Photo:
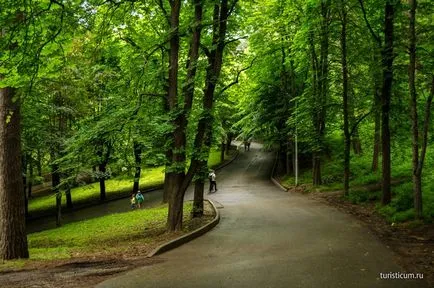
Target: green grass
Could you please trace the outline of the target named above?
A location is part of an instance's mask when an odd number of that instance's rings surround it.
[[[392,168],[391,173],[392,179],[397,179],[402,183],[393,185],[392,190],[392,200],[390,204],[385,206],[377,205],[377,210],[390,222],[403,222],[412,221],[414,218],[413,200],[411,176],[411,151],[406,147],[396,150],[392,156]],[[381,191],[370,191],[360,187],[381,182],[381,157],[379,160],[379,170],[373,173],[371,168],[372,154],[367,152],[372,150],[368,147],[363,155],[351,155],[351,160],[350,191],[347,199],[351,202],[357,204],[362,204],[368,202],[379,202],[381,199]],[[323,184],[314,188],[311,184],[312,182],[312,173],[310,169],[302,170],[299,176],[299,183],[304,185],[306,192],[317,191],[325,192],[332,191],[343,190],[343,156],[335,146],[333,151],[336,151],[331,160],[324,160],[321,169]],[[434,174],[430,168],[434,165],[434,157],[427,157],[424,167],[424,173],[422,186],[423,194],[423,214],[425,222],[434,222]],[[294,185],[294,177],[286,175],[282,178],[282,182],[285,186],[290,187]]]
[[[113,247],[112,249],[126,249],[136,241],[140,241],[141,244],[145,244],[152,240],[156,234],[150,233],[144,233],[150,229],[154,230],[159,230],[159,234],[164,233],[167,216],[167,205],[161,205],[154,208],[137,210],[133,210],[129,212],[113,214],[101,217],[78,222],[70,223],[56,229],[52,229],[28,235],[30,258],[34,260],[47,260],[67,258],[83,255],[88,253],[101,252]],[[188,213],[192,208],[191,201],[184,204],[184,215],[188,218]]]
[[[106,180],[106,195],[108,199],[128,196],[132,189],[133,183],[133,177],[120,176],[113,179]],[[79,205],[91,202],[98,202],[100,190],[99,183],[94,183],[74,188],[71,191],[72,198],[74,205]],[[159,167],[142,169],[140,180],[140,188],[142,190],[160,185],[162,185],[164,181],[164,166]],[[33,216],[47,213],[55,210],[55,194],[34,198],[29,201],[29,214]],[[210,167],[218,165],[220,162],[220,151],[212,150],[209,159],[208,164]],[[62,205],[66,208],[66,197],[62,197]]]
[[[74,257],[86,256],[104,253],[123,252],[139,245],[153,244],[159,236],[164,234],[168,210],[166,205],[161,205],[153,208],[129,211],[129,212],[113,214],[83,221],[70,223],[58,228],[30,234],[28,236],[28,240],[30,260],[21,260],[6,261],[0,264],[0,270],[19,268],[23,267],[27,261],[38,260],[45,260],[68,259]],[[191,202],[184,203],[184,221],[188,219],[192,206]]]

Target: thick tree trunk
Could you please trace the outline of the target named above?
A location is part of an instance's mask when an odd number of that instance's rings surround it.
[[[348,78],[347,55],[347,44],[346,40],[347,34],[347,13],[344,1],[342,1],[341,4],[342,5],[341,10],[342,23],[341,34],[341,46],[342,56],[341,54],[342,61],[343,93],[343,104],[344,126],[344,190],[344,195],[349,195],[349,189],[350,167],[350,153],[351,137],[349,129],[349,118],[348,95]]]
[[[134,148],[133,146],[135,161],[135,171],[133,189],[133,193],[136,194],[139,190],[140,186],[141,166],[142,159],[141,157],[142,149],[141,145],[137,142],[135,141],[133,144]]]
[[[194,218],[203,216],[203,212],[204,188],[207,171],[203,171],[203,167],[207,168],[207,164],[205,161],[201,161],[200,165],[201,165],[202,169],[201,170],[202,174],[206,174],[204,175],[199,175],[203,177],[197,177],[199,178],[195,181],[194,194],[193,208],[192,215]]]
[[[40,149],[38,149],[37,152],[37,161],[36,163],[38,176],[41,177],[42,177],[42,153]]]
[[[170,165],[172,160],[173,155],[171,149],[170,149],[166,151],[166,168],[164,180],[163,189],[163,203],[168,203],[171,192],[173,188],[172,189],[171,180],[172,178],[170,174],[172,174],[167,170],[170,169]]]
[[[414,201],[415,215],[417,219],[421,219],[423,210],[422,203],[421,174],[418,170],[419,162],[419,130],[418,123],[417,100],[415,81],[416,59],[416,44],[415,21],[417,1],[415,0],[409,0],[408,2],[410,7],[409,16],[409,50],[410,62],[408,68],[410,100],[411,113],[412,129],[412,146],[413,186]]]
[[[179,192],[185,177],[185,172],[183,167],[185,163],[185,132],[182,126],[184,123],[184,110],[172,121],[175,130],[173,136],[173,142],[172,159],[169,159],[169,167],[170,171],[166,175],[167,186],[168,191],[166,191],[169,201],[169,210],[167,222],[167,227],[168,231],[178,231],[182,229],[183,207],[183,201],[184,193]],[[167,101],[170,111],[175,111],[178,107],[178,75],[180,40],[179,31],[179,21],[181,5],[182,0],[175,0],[170,2],[171,7],[170,16],[170,24],[171,34],[169,43],[170,47],[168,77],[169,86],[168,89]]]
[[[101,163],[100,165],[99,163],[99,168],[100,176],[99,180],[100,192],[100,200],[102,201],[106,200],[106,192],[105,181],[106,169],[106,165],[105,163]]]
[[[222,140],[221,145],[220,161],[222,164],[225,160],[225,152],[226,144],[224,140]]]
[[[226,148],[226,155],[229,155],[230,149],[231,149],[232,135],[230,132],[227,137]]]
[[[352,138],[351,141],[353,148],[354,154],[359,155],[361,155],[363,152],[361,143],[358,130],[357,126],[354,130],[354,131],[351,138]]]
[[[374,120],[375,124],[374,131],[374,143],[373,150],[372,167],[372,171],[377,171],[378,169],[379,157],[380,153],[381,133],[381,93],[377,83],[379,83],[376,81],[375,89],[374,102]]]
[[[65,192],[67,207],[68,209],[72,209],[73,207],[72,197],[71,193],[71,189],[69,185],[68,185],[66,190]]]
[[[384,30],[385,38],[385,43],[383,51],[383,57],[382,61],[383,65],[383,76],[382,99],[382,204],[385,205],[390,203],[391,199],[391,161],[390,136],[389,117],[393,78],[393,43],[394,7],[393,1],[387,0],[385,7],[385,26]]]
[[[316,186],[320,185],[322,184],[321,173],[321,168],[320,170],[321,164],[321,159],[319,155],[319,154],[314,152],[313,155],[313,174],[312,172],[313,180],[313,185]]]
[[[16,94],[15,88],[0,88],[0,193],[0,258],[4,259],[29,258],[27,242],[25,222],[25,200],[22,193],[23,189],[21,161],[20,108],[20,99]]]
[[[190,167],[188,175],[189,176],[194,172],[198,171],[199,176],[202,180],[206,179],[207,172],[207,159],[203,159],[203,155],[209,155],[210,148],[212,141],[212,132],[213,118],[212,111],[214,100],[214,92],[220,75],[223,58],[223,53],[225,45],[224,42],[226,37],[227,23],[227,18],[229,15],[227,0],[221,0],[220,6],[216,4],[214,7],[213,20],[213,31],[212,48],[208,55],[208,66],[206,72],[206,76],[203,103],[203,112],[200,120],[199,121],[198,128],[194,144],[195,150],[193,154],[192,166]],[[201,182],[197,185],[202,185],[195,194],[195,203],[203,202],[203,183]]]

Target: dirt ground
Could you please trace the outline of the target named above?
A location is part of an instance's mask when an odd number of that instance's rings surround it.
[[[309,197],[335,207],[346,213],[353,215],[360,220],[375,233],[375,235],[396,253],[399,263],[406,271],[399,272],[418,273],[423,273],[424,277],[428,283],[430,287],[434,287],[434,224],[413,225],[409,224],[390,224],[376,211],[374,203],[368,203],[364,205],[356,205],[344,200],[341,191],[335,192],[318,192],[308,193]],[[302,192],[303,188],[298,188],[296,192]]]
[[[117,274],[128,271],[135,268],[160,263],[164,261],[154,258],[148,258],[146,255],[160,245],[198,228],[210,222],[215,217],[214,212],[208,202],[204,202],[205,213],[204,217],[197,219],[192,219],[184,223],[185,231],[177,233],[158,233],[155,231],[144,231],[144,233],[154,233],[153,240],[149,243],[141,245],[134,244],[134,249],[119,249],[115,252],[103,251],[98,254],[90,254],[85,256],[61,260],[41,261],[35,261],[29,260],[22,268],[0,271],[0,287],[17,288],[68,288],[79,287],[81,288],[92,287],[98,283]]]

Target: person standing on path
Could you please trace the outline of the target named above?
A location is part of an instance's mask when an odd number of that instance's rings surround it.
[[[138,191],[136,195],[137,205],[140,210],[141,207],[142,202],[143,204],[144,198],[144,197],[140,191]]]
[[[136,198],[134,193],[132,193],[131,196],[130,201],[132,211],[134,208],[135,210],[136,204]]]
[[[214,192],[217,192],[218,188],[217,190],[216,179],[216,175],[214,170],[210,170],[212,171],[210,172],[208,177],[209,177],[210,182],[209,193],[211,193],[214,187]]]

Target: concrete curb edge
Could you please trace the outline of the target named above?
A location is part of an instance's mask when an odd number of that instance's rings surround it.
[[[288,192],[288,188],[287,188],[280,184],[280,182],[274,178],[274,176],[275,170],[277,165],[278,153],[276,153],[276,157],[273,165],[272,172],[270,178],[271,180],[277,187],[285,192]]]
[[[220,221],[220,214],[214,203],[208,199],[203,200],[208,201],[211,205],[216,214],[213,220],[207,224],[185,235],[179,237],[175,239],[163,244],[156,248],[147,255],[147,257],[152,257],[163,253],[178,247],[190,241],[203,235],[209,231],[217,225]]]

